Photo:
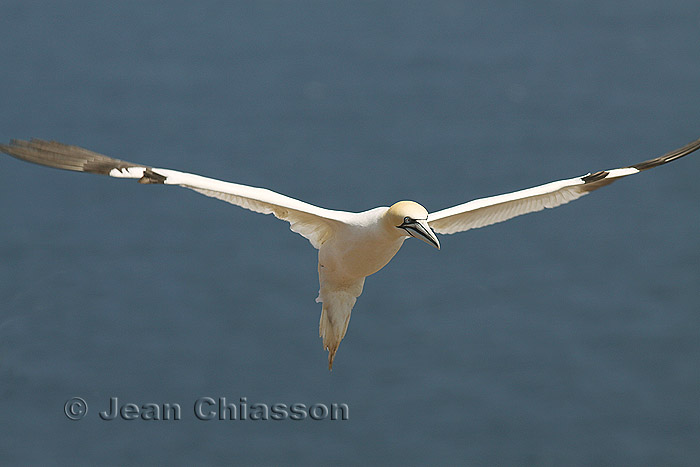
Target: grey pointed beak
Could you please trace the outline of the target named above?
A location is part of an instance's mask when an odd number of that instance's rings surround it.
[[[430,227],[426,219],[419,219],[407,224],[403,224],[401,227],[411,236],[422,240],[440,250],[440,244],[437,237]]]

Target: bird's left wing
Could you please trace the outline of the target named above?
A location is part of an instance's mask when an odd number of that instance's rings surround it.
[[[627,167],[592,173],[583,176],[549,183],[539,186],[514,192],[476,200],[429,214],[428,223],[435,232],[443,234],[450,234],[481,227],[504,221],[517,216],[559,206],[579,198],[620,178],[670,162],[700,149],[700,138],[681,148],[656,158]]]
[[[213,197],[259,213],[271,214],[290,223],[290,228],[308,239],[315,248],[319,248],[332,234],[336,226],[343,221],[349,213],[321,208],[266,189],[226,182],[197,175],[168,169],[155,168],[112,158],[78,147],[57,142],[32,139],[28,141],[12,140],[10,145],[0,145],[1,151],[19,159],[55,168],[106,175],[117,178],[137,179],[139,183],[177,185],[189,188],[207,196]]]

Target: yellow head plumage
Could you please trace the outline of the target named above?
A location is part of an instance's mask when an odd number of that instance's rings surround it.
[[[421,205],[413,201],[399,201],[391,206],[385,215],[389,221],[393,226],[399,226],[403,224],[405,218],[408,217],[415,220],[421,219],[422,220],[427,219],[428,215],[428,211]]]
[[[391,206],[386,212],[384,216],[385,224],[385,228],[401,236],[409,236],[418,238],[430,244],[440,250],[440,244],[438,239],[427,222],[428,212],[424,207],[417,203],[412,201],[400,201]]]

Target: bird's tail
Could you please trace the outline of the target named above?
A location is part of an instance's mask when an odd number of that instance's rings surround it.
[[[329,370],[332,370],[334,358],[338,348],[347,331],[352,309],[356,301],[357,296],[361,293],[364,281],[364,277],[361,281],[349,288],[337,289],[330,289],[326,287],[322,287],[316,301],[323,303],[319,326],[319,335],[323,340],[323,348],[329,352],[328,356]]]

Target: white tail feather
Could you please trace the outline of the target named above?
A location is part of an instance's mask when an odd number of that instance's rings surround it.
[[[362,279],[342,288],[331,288],[326,284],[322,284],[319,296],[315,301],[323,303],[322,311],[319,324],[319,335],[323,340],[323,346],[329,353],[328,359],[329,365],[329,370],[332,370],[333,361],[338,348],[347,331],[352,309],[356,301],[357,296],[361,294],[364,282],[364,277]]]

